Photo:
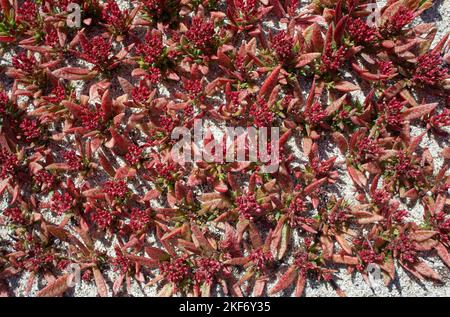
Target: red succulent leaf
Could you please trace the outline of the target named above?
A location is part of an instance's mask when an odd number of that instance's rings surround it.
[[[53,71],[53,75],[59,78],[60,78],[68,80],[89,80],[95,78],[96,74],[96,73],[90,70],[86,69],[79,68],[73,67],[66,67]]]
[[[294,266],[290,266],[286,272],[279,278],[277,282],[269,292],[269,294],[275,294],[282,291],[283,290],[290,286],[295,280],[298,275],[298,274]]]
[[[423,261],[418,261],[418,262],[411,265],[410,270],[412,270],[416,272],[421,276],[435,280],[442,282],[442,280],[441,276],[437,273]]]
[[[97,267],[93,267],[92,270],[96,286],[100,297],[108,297],[108,289],[105,281],[101,272]]]
[[[450,256],[447,249],[442,243],[438,243],[435,247],[437,253],[441,259],[447,267],[450,267]]]
[[[436,108],[437,104],[438,103],[434,103],[430,104],[426,104],[413,107],[406,110],[402,113],[404,120],[411,120],[420,118],[425,115],[430,113],[431,112]]]
[[[334,263],[341,264],[354,265],[358,265],[359,263],[359,261],[357,257],[352,257],[352,256],[337,254],[333,254],[332,259]]]
[[[68,284],[68,279],[72,277],[71,276],[70,274],[65,274],[52,282],[38,292],[36,296],[39,297],[52,297],[61,296],[65,291],[69,289]]]
[[[276,66],[272,71],[264,82],[259,92],[259,97],[263,97],[266,96],[272,92],[273,88],[277,85],[278,81],[278,78],[281,70],[281,66]]]

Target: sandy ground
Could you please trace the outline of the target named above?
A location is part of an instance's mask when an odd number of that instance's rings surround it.
[[[444,284],[436,284],[428,281],[422,282],[412,278],[402,268],[397,266],[397,275],[395,281],[388,287],[382,284],[370,285],[364,281],[359,273],[349,274],[345,269],[337,268],[339,270],[337,283],[348,296],[381,296],[385,297],[412,296],[450,296],[450,287],[449,270],[437,256],[429,256],[425,261],[444,277]],[[439,0],[413,23],[417,24],[423,22],[435,22],[438,31],[435,41],[436,44],[450,29],[450,0]],[[313,297],[338,296],[330,285],[308,279],[304,295]],[[429,149],[435,161],[435,172],[442,167],[443,160],[440,156],[442,144],[449,144],[443,140],[440,145],[436,139],[425,136],[419,147]],[[156,296],[158,290],[155,286],[145,288],[134,279],[127,293],[118,294],[124,296]],[[341,170],[341,183],[337,185],[341,195],[350,201],[354,200],[355,191],[351,180],[346,171]],[[66,294],[79,297],[88,296],[96,296],[97,292],[94,282],[87,282],[83,281]],[[10,279],[8,283],[16,296],[24,296],[25,284],[30,274],[24,273],[20,278]],[[327,157],[334,155],[338,156],[338,161],[345,161],[337,148],[331,141],[321,147],[321,152]],[[418,204],[414,206],[402,206],[410,211],[410,220],[419,222],[422,218],[423,208]],[[295,140],[290,140],[289,145],[300,163],[305,162],[305,158]],[[104,274],[107,281],[110,293],[117,274],[111,270]],[[45,286],[45,282],[38,278],[33,284],[30,296],[34,296],[38,290]],[[111,245],[114,245],[114,240],[107,244],[97,243],[96,248],[106,250],[110,255],[115,255]],[[6,228],[0,226],[0,240],[9,241]],[[411,132],[413,136],[419,135],[424,129],[418,126],[411,126]],[[8,205],[6,196],[0,200],[0,210],[4,210]],[[130,1],[117,0],[122,9],[130,6]],[[61,221],[49,213],[43,215],[50,220],[56,222]],[[79,95],[84,88],[81,82],[77,82],[77,94]],[[5,54],[4,59],[0,64],[5,64],[11,59],[11,54]],[[277,296],[290,296],[293,290],[289,289]],[[268,25],[276,29],[285,27],[282,25],[269,23]],[[165,87],[160,87],[161,96],[168,92]],[[269,290],[274,283],[273,278],[268,285]],[[302,5],[309,1],[301,1]],[[278,271],[283,272],[282,266]]]

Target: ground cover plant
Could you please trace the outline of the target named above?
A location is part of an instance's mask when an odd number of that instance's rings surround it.
[[[439,29],[431,22],[416,22],[422,14],[437,4],[430,0],[402,0],[379,3],[362,0],[316,0],[305,3],[297,0],[178,0],[106,1],[92,0],[38,1],[0,0],[0,197],[0,295],[72,296],[78,284],[94,286],[96,296],[131,295],[132,285],[154,290],[154,295],[233,296],[303,296],[308,283],[325,284],[339,296],[347,295],[337,272],[363,277],[371,287],[373,267],[384,285],[393,285],[400,269],[417,282],[430,280],[443,290],[448,289],[450,233],[448,164],[450,157],[448,138],[450,119],[449,33],[436,38]],[[280,127],[278,170],[265,174],[261,161],[212,162],[200,161],[182,164],[170,157],[174,142],[170,135],[177,126],[192,129],[196,119],[206,120],[212,130],[229,126]],[[81,9],[80,25],[70,26],[74,3]],[[429,263],[430,258],[443,264],[439,270]],[[433,141],[438,143],[438,152],[426,145]]]

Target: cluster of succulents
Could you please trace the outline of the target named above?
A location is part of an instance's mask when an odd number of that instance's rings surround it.
[[[11,294],[9,279],[29,273],[25,292],[29,293],[36,280],[46,280],[38,296],[60,296],[69,289],[73,273],[68,267],[79,266],[83,281],[97,286],[99,296],[123,294],[133,281],[147,287],[157,286],[159,295],[229,296],[258,296],[285,292],[293,285],[293,295],[302,296],[309,277],[331,285],[339,295],[345,295],[336,276],[338,266],[347,268],[348,274],[360,274],[367,279],[369,264],[379,265],[385,284],[392,283],[399,265],[415,279],[446,280],[422,259],[436,254],[447,267],[450,263],[449,172],[450,147],[442,146],[442,166],[437,169],[430,150],[420,145],[424,137],[448,140],[450,90],[448,33],[434,42],[437,29],[432,23],[416,23],[416,18],[433,5],[431,0],[389,0],[379,8],[380,18],[370,27],[368,0],[318,0],[302,6],[298,0],[136,0],[127,8],[120,8],[118,1],[80,0],[1,0],[0,25],[1,74],[0,91],[0,194],[7,203],[0,211],[0,251],[0,294]],[[259,162],[196,162],[181,164],[170,156],[174,143],[170,136],[176,126],[192,129],[196,118],[237,127],[280,127],[280,163],[275,173],[264,173]],[[81,26],[67,26],[70,2],[81,7]],[[345,174],[353,181],[354,200],[347,199],[339,190]],[[320,148],[326,139],[336,145],[342,157],[324,155]],[[421,204],[424,218],[419,221],[410,220],[409,208]],[[112,291],[104,279],[111,269],[116,277]],[[292,150],[292,141],[300,146],[303,162]],[[418,137],[411,134],[412,124],[424,131]],[[113,241],[113,251],[101,247],[104,240]],[[282,29],[270,27],[275,20]]]

